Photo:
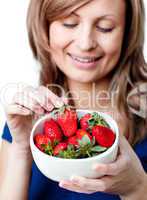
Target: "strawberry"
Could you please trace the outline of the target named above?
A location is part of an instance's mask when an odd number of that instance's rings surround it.
[[[46,135],[50,138],[52,142],[59,142],[63,139],[62,138],[63,135],[59,126],[55,120],[51,118],[52,119],[50,119],[47,121],[45,121],[44,126],[44,131],[45,135]]]
[[[37,133],[34,138],[35,145],[42,151],[44,151],[43,145],[47,145],[52,143],[51,142],[50,138],[46,135],[39,133]]]
[[[59,143],[59,144],[55,146],[53,153],[54,156],[56,156],[61,152],[64,150],[66,150],[68,145],[66,142],[63,142]]]
[[[92,133],[93,137],[95,137],[96,142],[100,145],[104,147],[108,147],[112,146],[113,142],[114,144],[115,139],[115,135],[114,133],[110,128],[99,125],[97,125],[92,128]]]
[[[58,112],[57,115],[57,121],[61,128],[63,132],[63,133],[66,137],[70,137],[70,136],[74,135],[77,129],[77,124],[78,124],[76,111],[72,110],[68,107],[67,106],[63,106]]]
[[[90,113],[85,114],[80,120],[80,125],[82,129],[87,130],[91,132],[93,126],[98,125],[102,125],[108,127],[109,127],[109,126],[103,118],[104,117],[101,117],[98,113],[94,112],[92,114]]]
[[[86,135],[87,135],[91,141],[92,137],[87,131],[82,129],[78,129],[76,132],[76,134],[77,138],[81,140],[85,134]]]
[[[68,144],[78,147],[79,146],[78,141],[78,139],[76,135],[69,137],[67,141],[68,143]]]
[[[93,118],[91,117],[93,116],[89,113],[87,114],[85,114],[80,120],[80,125],[82,129],[87,130],[89,127],[89,119]]]

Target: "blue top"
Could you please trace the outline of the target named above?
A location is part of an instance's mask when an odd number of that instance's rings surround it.
[[[99,192],[92,194],[85,194],[73,192],[63,189],[58,186],[58,183],[51,180],[47,178],[41,173],[33,161],[32,170],[32,174],[30,179],[29,196],[29,200],[77,200],[120,200],[120,198],[116,195],[112,195],[104,193]],[[146,172],[147,170],[147,138],[144,139],[144,140],[136,145],[134,149],[140,160]],[[3,133],[2,138],[10,142],[12,142],[12,138],[9,130],[7,125],[6,123]]]

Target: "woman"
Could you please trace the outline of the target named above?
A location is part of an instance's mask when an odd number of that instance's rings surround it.
[[[143,2],[140,0],[79,0],[72,0],[68,1],[62,0],[31,0],[28,15],[28,30],[30,42],[35,58],[41,63],[40,80],[41,87],[35,89],[31,87],[25,88],[22,92],[18,92],[15,96],[12,103],[6,107],[7,124],[4,130],[2,146],[0,158],[1,160],[0,177],[0,199],[16,199],[14,200],[30,199],[34,200],[47,199],[53,200],[60,199],[79,199],[90,200],[97,199],[128,200],[147,199],[145,194],[147,183],[146,167],[147,153],[147,149],[146,128],[147,124],[146,117],[143,112],[143,108],[139,106],[138,100],[144,96],[146,91],[146,84],[147,79],[145,62],[143,57],[144,27],[144,17]],[[94,166],[92,170],[100,171],[106,175],[97,179],[88,179],[84,177],[73,177],[68,181],[63,180],[59,184],[50,180],[43,176],[32,161],[29,145],[29,136],[33,120],[46,112],[50,112],[53,108],[61,106],[68,101],[72,105],[77,108],[96,109],[111,114],[118,123],[121,135],[119,147],[119,154],[115,162],[107,165],[103,164]],[[135,88],[144,90],[136,95],[136,89],[132,91]],[[131,112],[136,109],[136,114]],[[68,99],[65,98],[68,92]]]

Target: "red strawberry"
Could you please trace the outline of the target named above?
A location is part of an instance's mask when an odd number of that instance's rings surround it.
[[[89,112],[88,114],[85,114],[80,120],[80,125],[82,129],[86,130],[90,127],[89,126],[88,120],[92,118],[92,116]]]
[[[62,110],[59,111],[57,115],[57,121],[61,128],[65,136],[69,137],[75,134],[75,133],[77,129],[77,115],[75,111],[70,109],[69,108],[64,106],[62,109]]]
[[[35,145],[42,151],[44,151],[44,147],[43,149],[42,145],[48,145],[50,142],[51,144],[51,142],[50,138],[46,135],[39,133],[37,133],[34,138]]]
[[[81,129],[78,129],[76,132],[76,134],[77,138],[81,140],[85,134],[86,135],[88,136],[90,140],[92,140],[92,136],[85,130]]]
[[[53,154],[55,156],[59,154],[60,152],[61,151],[66,150],[68,145],[66,142],[62,142],[57,145],[56,146],[54,149]]]
[[[69,137],[67,141],[69,145],[70,144],[74,146],[79,146],[78,141],[78,139],[76,135]]]
[[[95,138],[98,144],[104,147],[108,147],[112,146],[113,142],[114,144],[115,139],[115,135],[114,133],[110,128],[98,125],[97,125],[93,127],[92,130],[92,134]]]
[[[44,131],[45,135],[46,135],[50,138],[52,142],[60,142],[62,139],[63,134],[62,133],[60,128],[55,120],[51,118],[50,120],[46,121],[45,120],[44,127]]]
[[[90,113],[85,114],[80,120],[80,125],[82,129],[87,130],[91,132],[92,128],[96,125],[100,125],[104,126],[109,127],[109,126],[102,116],[100,116],[97,112],[93,112],[93,113],[90,114]]]

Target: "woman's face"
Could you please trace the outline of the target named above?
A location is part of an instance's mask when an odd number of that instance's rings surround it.
[[[124,30],[125,26],[125,0],[93,0],[88,3],[84,5],[77,9],[73,12],[66,18],[55,21],[51,23],[49,35],[50,41],[51,54],[53,59],[62,72],[70,79],[77,81],[84,82],[92,82],[106,77],[107,74],[116,66],[120,56],[122,46]]]

